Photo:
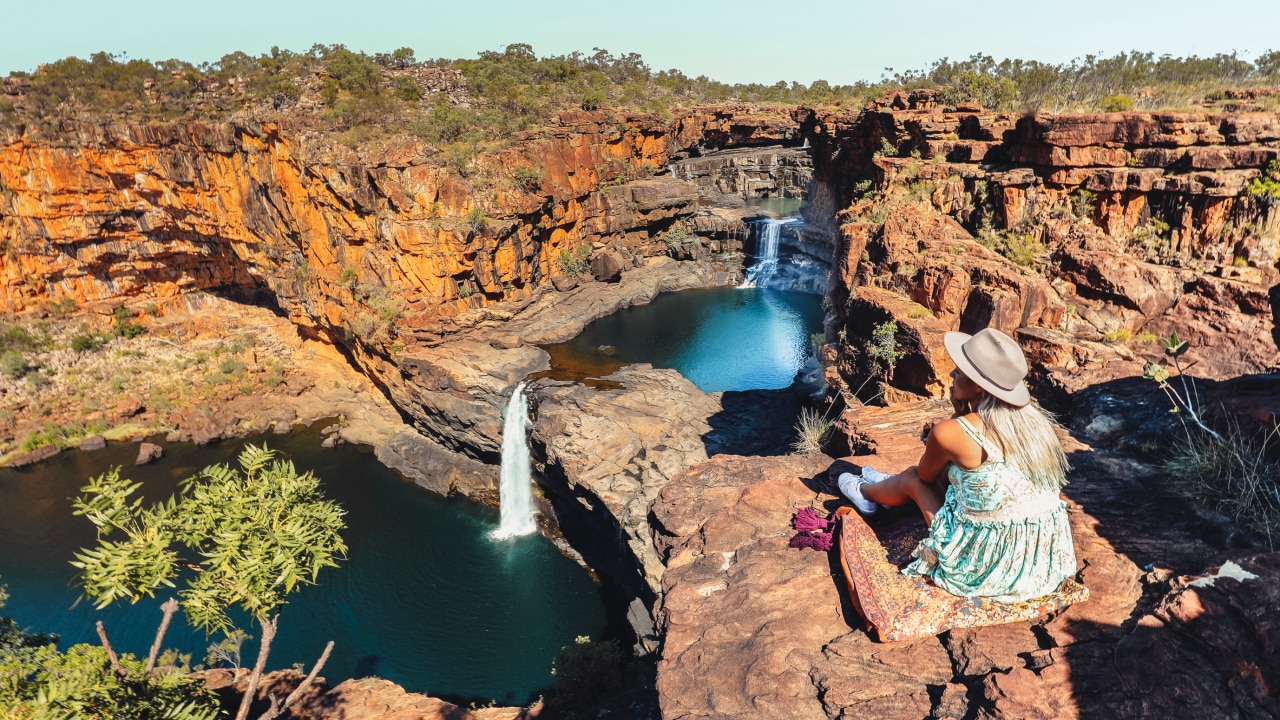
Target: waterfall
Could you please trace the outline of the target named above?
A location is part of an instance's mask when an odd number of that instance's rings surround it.
[[[532,509],[531,476],[532,470],[527,440],[528,406],[524,391],[525,383],[521,382],[516,386],[505,413],[501,454],[500,485],[500,525],[490,536],[495,540],[503,540],[536,532]]]
[[[774,275],[777,270],[781,228],[786,225],[802,222],[799,218],[792,217],[782,219],[766,218],[752,223],[757,237],[757,252],[755,262],[747,271],[745,278],[739,288],[761,287]]]

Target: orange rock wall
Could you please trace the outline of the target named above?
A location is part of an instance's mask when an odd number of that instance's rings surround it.
[[[479,155],[462,175],[420,142],[408,140],[377,151],[354,152],[271,124],[130,126],[65,126],[56,133],[0,126],[0,312],[21,313],[63,298],[102,308],[196,291],[266,294],[302,326],[336,337],[360,312],[386,316],[388,302],[399,306],[398,329],[428,326],[467,307],[521,294],[549,280],[561,251],[592,242],[614,243],[657,218],[668,221],[683,210],[678,197],[655,216],[652,207],[632,218],[600,191],[654,174],[676,153],[694,148],[776,143],[794,134],[794,125],[784,113],[754,114],[738,107],[690,111],[673,120],[583,112],[565,113],[550,127],[524,134],[502,152]],[[517,166],[536,173],[534,180],[516,180]]]

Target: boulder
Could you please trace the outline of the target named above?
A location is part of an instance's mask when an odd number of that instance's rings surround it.
[[[89,451],[102,449],[106,447],[106,440],[102,435],[94,434],[82,438],[79,444],[79,449]]]
[[[147,442],[141,443],[135,464],[139,466],[149,464],[164,456],[164,448],[158,445]]]
[[[608,249],[593,255],[590,262],[590,269],[593,277],[600,282],[616,283],[624,271],[632,266],[631,259],[616,249]]]

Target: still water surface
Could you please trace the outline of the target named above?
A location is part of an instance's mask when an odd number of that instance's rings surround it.
[[[457,699],[493,699],[505,704],[527,702],[552,683],[551,666],[560,648],[581,635],[600,636],[606,623],[603,596],[586,571],[557,552],[551,543],[537,534],[495,544],[485,536],[498,522],[498,511],[463,500],[444,498],[419,489],[376,461],[368,450],[354,447],[319,448],[318,424],[311,429],[265,439],[269,446],[288,454],[300,471],[314,470],[323,481],[325,492],[347,511],[349,558],[338,568],[321,570],[318,585],[298,591],[283,610],[269,668],[313,663],[327,640],[335,640],[334,653],[322,673],[333,684],[349,677],[379,676],[414,690]],[[86,478],[119,464],[123,476],[142,482],[147,500],[167,498],[182,479],[211,463],[232,460],[243,444],[229,442],[209,447],[170,443],[166,456],[155,465],[135,469],[136,444],[114,444],[95,452],[66,452],[33,468],[0,470],[0,579],[12,597],[1,613],[14,617],[22,628],[61,634],[60,647],[96,640],[94,621],[102,619],[117,650],[145,657],[160,616],[160,599],[95,611],[72,586],[72,553],[95,542],[91,524],[73,515],[70,501]],[[176,621],[165,643],[202,660],[211,640]],[[243,664],[251,665],[257,647],[246,643]]]
[[[590,323],[574,340],[545,347],[552,356],[553,375],[576,378],[605,376],[628,363],[648,363],[660,368],[675,369],[705,392],[777,389],[789,387],[803,364],[813,353],[810,336],[822,329],[821,297],[812,294],[757,288],[712,288],[660,294],[648,305],[627,308]]]

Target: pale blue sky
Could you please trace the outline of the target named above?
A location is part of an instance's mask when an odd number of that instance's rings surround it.
[[[651,0],[636,3],[548,0],[519,2],[470,0],[227,0],[190,3],[149,0],[4,0],[0,5],[0,73],[34,69],[37,63],[104,50],[152,60],[179,58],[194,62],[211,61],[236,49],[258,55],[274,45],[301,52],[317,42],[336,43],[371,53],[409,45],[420,58],[467,57],[514,42],[530,43],[540,55],[605,48],[615,53],[638,52],[655,69],[675,67],[692,76],[703,74],[725,82],[811,81],[821,78],[836,83],[879,79],[885,67],[920,70],[939,57],[961,58],[976,53],[1060,62],[1091,53],[1109,54],[1131,49],[1178,55],[1206,55],[1237,50],[1248,60],[1280,44],[1280,2],[1269,0],[1135,2],[1131,0],[1065,0],[1008,2],[809,0],[794,2]]]

